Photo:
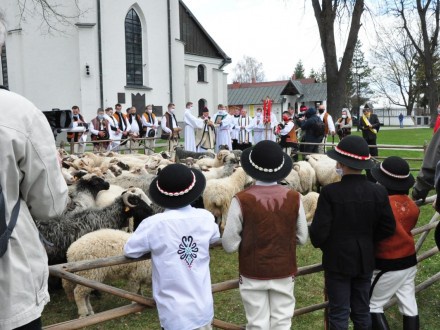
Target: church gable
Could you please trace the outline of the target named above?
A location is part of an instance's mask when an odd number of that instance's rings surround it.
[[[180,31],[180,38],[185,44],[185,53],[195,55],[222,59],[229,64],[231,60],[215,42],[206,31],[182,1],[179,1]]]

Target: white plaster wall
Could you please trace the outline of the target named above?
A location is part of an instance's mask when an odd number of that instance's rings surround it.
[[[21,32],[12,32],[8,34],[7,41],[8,72],[10,89],[26,97],[36,104],[41,110],[47,110],[55,107],[62,108],[70,107],[79,100],[79,83],[77,41],[77,31],[74,25],[63,26],[53,22],[54,26],[63,32],[48,33],[36,8],[31,14],[27,14],[26,19],[20,21],[17,12],[17,2],[13,0],[2,0],[0,7],[5,13],[9,31],[21,28]],[[77,12],[74,6],[66,2],[60,9],[66,16],[74,16]],[[28,9],[33,9],[32,4],[28,3]]]
[[[168,40],[167,13],[167,1],[159,0],[141,1],[133,3],[133,1],[122,0],[120,1],[101,1],[102,29],[102,46],[104,93],[104,106],[113,106],[117,101],[117,93],[125,93],[126,99],[123,109],[131,105],[131,94],[146,94],[146,104],[162,105],[165,111],[169,99]],[[124,23],[126,15],[133,6],[141,20],[143,32],[143,58],[144,64],[143,79],[144,86],[151,88],[151,90],[136,88],[126,88],[125,34]]]
[[[186,71],[189,76],[187,82],[193,86],[186,86],[186,90],[192,90],[187,97],[189,97],[188,101],[192,101],[196,105],[199,99],[205,99],[207,102],[207,106],[211,113],[216,112],[218,103],[227,104],[227,84],[225,78],[225,73],[217,68],[223,63],[221,59],[210,58],[199,56],[185,54],[185,59]],[[197,68],[200,64],[205,66],[205,70],[206,82],[198,82]]]

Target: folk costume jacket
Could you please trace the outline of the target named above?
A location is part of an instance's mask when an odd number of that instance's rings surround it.
[[[0,96],[3,117],[0,123],[0,135],[2,139],[0,146],[0,152],[2,159],[0,163],[0,181],[3,191],[6,213],[6,221],[9,222],[11,212],[16,202],[20,200],[20,209],[15,227],[12,232],[7,251],[0,259],[0,329],[14,329],[22,326],[40,317],[45,304],[49,302],[48,283],[48,258],[44,247],[40,240],[34,219],[46,219],[56,216],[60,216],[66,206],[67,200],[67,186],[62,174],[57,158],[57,153],[52,131],[44,115],[30,102],[17,94],[0,89]]]
[[[390,195],[389,198],[390,202],[396,222],[396,230],[394,235],[378,243],[376,247],[376,269],[388,271],[389,270],[399,270],[408,268],[416,265],[417,262],[414,239],[411,231],[416,225],[420,211],[417,205],[406,195]]]
[[[139,257],[151,251],[153,292],[153,296],[156,302],[161,326],[166,329],[193,330],[210,323],[214,315],[209,266],[210,259],[209,246],[220,238],[219,230],[212,214],[205,210],[187,206],[177,209],[169,209],[145,219],[139,226],[127,242],[124,248],[124,255],[131,258]]]
[[[376,243],[394,234],[396,225],[386,189],[382,186],[369,182],[364,175],[344,175],[340,181],[323,187],[320,194],[315,214],[310,229],[310,236],[313,246],[323,251],[322,262],[324,270],[335,272],[351,276],[372,272],[375,268],[375,256],[374,251]]]
[[[256,184],[238,194],[232,199],[227,218],[227,224],[222,239],[222,243],[226,252],[239,251],[239,266],[241,275],[251,278],[264,280],[289,277],[296,273],[296,257],[295,250],[297,244],[304,244],[308,238],[307,224],[304,209],[298,193],[291,191],[284,187],[276,184],[257,181]],[[261,235],[257,237],[252,234],[253,227]],[[255,207],[255,200],[258,200],[259,207]],[[274,209],[278,210],[275,215]]]

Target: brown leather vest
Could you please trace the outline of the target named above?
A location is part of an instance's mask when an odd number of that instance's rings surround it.
[[[294,126],[291,131],[287,134],[286,142],[289,143],[296,143],[298,142],[296,133],[295,126]]]
[[[235,195],[240,203],[243,219],[242,240],[239,249],[239,268],[240,274],[246,277],[257,279],[273,279],[289,277],[297,273],[296,254],[296,230],[299,205],[299,193],[278,185],[270,186],[261,186],[255,185]]]

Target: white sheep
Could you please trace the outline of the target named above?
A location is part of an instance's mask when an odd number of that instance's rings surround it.
[[[232,160],[236,159],[235,155],[228,150],[220,150],[216,156],[215,158],[202,158],[197,160],[196,163],[201,169],[204,169],[212,167],[219,167],[223,165],[228,161],[232,161]]]
[[[67,251],[67,262],[75,262],[123,255],[123,248],[131,234],[122,231],[111,229],[103,229],[86,234],[70,245]],[[116,280],[125,279],[128,286],[128,291],[136,293],[140,293],[141,285],[147,284],[151,284],[151,260],[144,260],[142,261],[119,265],[93,269],[77,272],[76,274],[83,277],[100,282],[105,282],[111,280]],[[94,313],[93,309],[90,303],[90,293],[94,289],[80,285],[74,283],[63,279],[63,287],[69,299],[74,298],[78,309],[79,318],[83,318]]]
[[[336,161],[323,154],[311,154],[306,157],[307,160],[311,165],[315,171],[316,175],[316,184],[319,192],[320,186],[325,186],[331,183],[338,182],[341,180],[341,176],[336,172]]]
[[[297,191],[300,191],[301,189],[301,185],[299,175],[297,170],[293,169],[292,169],[288,175],[287,177],[280,181],[281,184],[286,185],[289,189]]]
[[[312,221],[315,213],[319,196],[320,195],[316,192],[311,191],[313,192],[310,192],[305,195],[301,195],[301,198],[305,213],[308,222]]]
[[[245,185],[252,180],[240,166],[231,176],[223,178],[208,180],[203,194],[203,201],[205,209],[211,212],[216,217],[217,221],[220,225],[221,230],[223,230],[226,223],[226,219],[232,198],[235,194],[244,189]]]
[[[224,166],[219,167],[215,167],[209,168],[205,170],[202,170],[202,174],[204,175],[206,180],[210,180],[215,179],[227,177],[229,176],[233,173],[234,169],[237,165],[235,162],[227,161]]]
[[[305,161],[298,161],[293,164],[293,170],[294,170],[298,172],[299,179],[299,183],[300,183],[298,191],[302,194],[306,194],[311,191],[312,191],[316,183],[316,176],[315,171],[309,162]]]

